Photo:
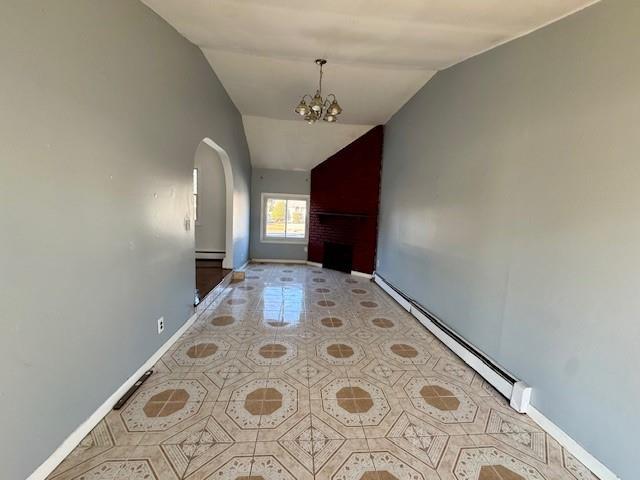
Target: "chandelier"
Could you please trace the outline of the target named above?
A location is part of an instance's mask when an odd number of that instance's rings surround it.
[[[324,59],[316,59],[315,62],[320,68],[319,77],[319,85],[315,95],[305,94],[294,111],[304,118],[309,124],[313,124],[321,118],[327,122],[336,122],[337,116],[343,111],[338,103],[334,94],[329,94],[323,100],[322,93],[322,86],[323,66],[328,62]],[[308,97],[309,103],[305,103]]]

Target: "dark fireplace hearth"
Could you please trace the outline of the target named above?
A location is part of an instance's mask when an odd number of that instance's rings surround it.
[[[349,245],[330,242],[324,242],[323,267],[349,273],[352,271],[353,251],[353,246]]]

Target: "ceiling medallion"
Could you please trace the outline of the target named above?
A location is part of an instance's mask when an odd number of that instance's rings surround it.
[[[338,103],[334,94],[328,94],[323,100],[322,93],[322,86],[323,66],[328,62],[324,59],[316,59],[315,62],[320,68],[319,81],[319,86],[314,96],[308,94],[304,95],[294,111],[304,118],[309,124],[313,124],[321,118],[327,122],[336,122],[338,115],[343,111]],[[308,96],[309,104],[305,101]]]

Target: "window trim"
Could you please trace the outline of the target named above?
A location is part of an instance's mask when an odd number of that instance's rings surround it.
[[[304,194],[296,194],[274,193],[262,192],[261,197],[260,224],[261,234],[260,239],[261,243],[285,244],[304,245],[308,245],[309,233],[309,223],[310,195]],[[268,199],[303,200],[306,202],[305,231],[305,238],[291,238],[293,239],[281,238],[271,238],[266,236],[266,217],[265,213],[266,205]]]

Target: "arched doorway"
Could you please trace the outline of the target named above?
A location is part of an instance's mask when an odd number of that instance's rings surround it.
[[[193,207],[196,274],[196,283],[197,289],[196,304],[233,268],[233,232],[234,228],[233,213],[233,174],[229,157],[225,150],[208,137],[201,141],[196,150],[194,158],[194,203]]]

